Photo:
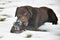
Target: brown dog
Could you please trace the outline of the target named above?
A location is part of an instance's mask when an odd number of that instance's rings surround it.
[[[53,24],[57,24],[58,19],[56,15],[52,9],[46,7],[42,7],[38,8],[29,6],[20,6],[22,7],[17,7],[16,13],[15,16],[17,16],[17,21],[14,23],[19,22],[17,26],[14,27],[20,26],[16,29],[20,30],[37,30],[38,27],[42,25],[46,22],[51,22]],[[10,31],[14,33],[14,31],[12,30]],[[15,23],[14,25],[16,25]],[[18,29],[18,28],[19,28],[20,29]]]

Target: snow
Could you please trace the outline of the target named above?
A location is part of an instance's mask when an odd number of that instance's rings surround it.
[[[9,40],[60,40],[60,6],[56,4],[57,3],[53,0],[54,1],[50,1],[46,0],[48,1],[42,0],[43,1],[39,0],[38,1],[34,0],[36,1],[32,0],[33,1],[27,0],[21,0],[17,1],[13,1],[10,3],[9,3],[6,1],[1,1],[1,3],[7,3],[5,5],[1,5],[0,7],[4,7],[5,9],[4,8],[2,12],[0,12],[0,18],[6,18],[6,20],[2,22],[0,22],[0,40],[6,40],[4,39]],[[17,6],[23,6],[24,5],[29,5],[34,7],[38,7],[45,6],[50,8],[53,9],[56,14],[58,18],[58,24],[56,25],[52,25],[52,23],[48,23],[48,22],[38,28],[42,30],[47,30],[49,32],[44,32],[40,31],[42,32],[38,31],[31,31],[27,30],[23,32],[18,34],[14,33],[10,33],[11,28],[16,20],[17,18],[16,16],[15,18],[15,13]],[[27,34],[28,35],[31,34],[33,36],[30,38],[26,38]],[[2,16],[4,15],[9,15],[7,16]],[[52,6],[52,4],[53,4],[53,5]],[[8,17],[9,16],[11,17]]]

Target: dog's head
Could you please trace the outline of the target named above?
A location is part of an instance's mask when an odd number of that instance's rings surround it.
[[[29,18],[31,18],[32,14],[32,9],[28,6],[26,7],[18,7],[16,13],[15,17],[16,15],[17,17],[17,22],[21,23],[19,24],[21,25],[28,26],[29,21],[28,23]]]
[[[31,8],[28,6],[27,7],[19,7],[17,8],[15,16],[17,16],[17,19],[14,25],[15,25],[15,29],[17,27],[17,29],[21,30],[20,29],[23,29],[24,30],[23,28],[25,27],[28,26],[29,20],[32,17],[32,11]],[[18,25],[15,24],[18,23]],[[18,27],[17,26],[18,26]]]

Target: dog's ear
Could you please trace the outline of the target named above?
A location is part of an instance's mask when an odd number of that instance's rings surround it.
[[[28,11],[32,17],[32,7],[28,6],[25,7],[25,6],[21,7],[17,7],[15,15],[15,18],[17,15],[18,17],[21,10],[22,9],[26,8],[27,9],[27,13]]]
[[[16,18],[18,11],[19,13],[19,8],[18,6],[16,10],[15,16]]]

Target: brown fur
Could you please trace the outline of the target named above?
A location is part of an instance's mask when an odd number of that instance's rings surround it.
[[[24,6],[20,7],[17,7],[16,13],[15,16],[17,16],[18,19],[17,20],[19,23],[21,21],[23,23],[22,26],[19,26],[25,29],[32,30],[37,30],[38,27],[42,25],[46,22],[52,22],[52,24],[57,24],[58,19],[56,15],[53,10],[47,7],[42,7],[38,8],[29,6]],[[25,25],[24,23],[25,21]],[[23,25],[24,25],[24,26],[23,27]]]

